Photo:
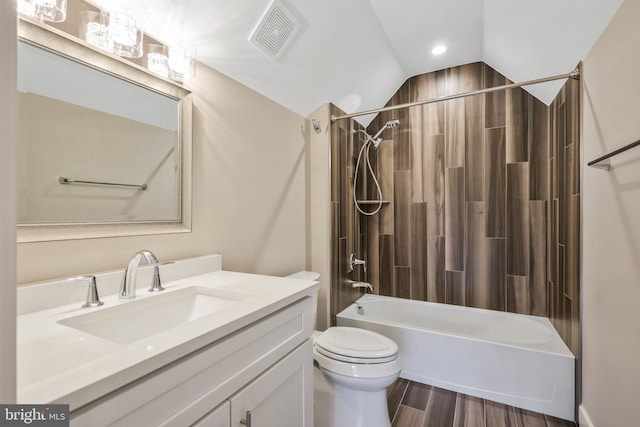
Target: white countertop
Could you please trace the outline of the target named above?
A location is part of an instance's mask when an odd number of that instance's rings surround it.
[[[19,315],[17,321],[18,403],[66,403],[74,410],[186,355],[305,297],[313,297],[318,285],[311,281],[249,274],[219,270],[163,283],[166,289],[159,294],[166,294],[193,285],[245,294],[246,298],[234,305],[129,344],[118,344],[58,323],[58,321],[92,311],[102,310],[141,299],[154,298],[155,294],[139,289],[135,300],[120,300],[116,293],[101,298],[105,305],[91,309],[80,308],[82,300],[69,304]],[[47,288],[40,284],[39,293]]]

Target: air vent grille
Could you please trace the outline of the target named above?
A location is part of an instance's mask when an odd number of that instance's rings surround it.
[[[299,22],[290,10],[282,4],[279,0],[275,0],[270,6],[260,21],[250,38],[250,42],[269,56],[273,58],[279,58],[291,43],[298,32],[300,27]]]

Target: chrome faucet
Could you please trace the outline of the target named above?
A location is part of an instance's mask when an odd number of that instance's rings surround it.
[[[366,260],[357,258],[355,252],[350,255],[349,261],[349,265],[350,267],[349,272],[354,271],[355,267],[358,265],[362,265],[363,267],[363,271],[366,272]]]
[[[119,297],[121,299],[128,299],[135,298],[136,292],[136,283],[137,271],[141,261],[144,260],[146,265],[154,267],[152,284],[148,291],[149,292],[156,292],[164,290],[161,284],[159,269],[160,264],[154,254],[148,250],[143,250],[136,253],[129,262],[122,279]]]
[[[86,302],[80,308],[92,308],[97,307],[103,305],[103,303],[99,298],[97,286],[96,281],[96,277],[92,275],[82,275],[66,279],[69,281],[75,282],[82,281],[89,281],[89,285],[87,293]]]

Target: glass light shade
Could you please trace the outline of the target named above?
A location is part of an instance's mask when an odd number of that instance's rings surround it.
[[[108,35],[108,22],[109,18],[107,14],[103,12],[89,11],[84,11],[80,13],[79,35],[88,43],[103,50],[110,52],[113,52],[113,42]]]
[[[147,45],[147,54],[146,52],[147,63],[146,65],[148,69],[154,73],[166,78],[169,76],[168,55],[168,51],[165,45],[152,44]]]
[[[17,8],[18,12],[31,16],[41,21],[61,22],[66,19],[67,4],[67,0],[18,0]]]
[[[143,31],[136,27],[135,19],[127,14],[122,12],[111,12],[109,16],[108,27],[108,35],[113,43],[113,53],[119,56],[133,58],[138,58],[142,56],[143,51],[142,47],[143,35]]]
[[[189,52],[186,48],[180,47],[170,47],[168,49],[169,54],[168,56],[169,78],[178,82],[184,82],[191,70],[191,57]]]

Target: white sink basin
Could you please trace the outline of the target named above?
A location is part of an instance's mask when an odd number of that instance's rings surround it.
[[[149,296],[145,298],[137,299],[113,307],[105,308],[68,318],[59,320],[58,323],[118,344],[129,344],[174,327],[230,307],[252,295],[198,286],[191,286],[183,289]]]

